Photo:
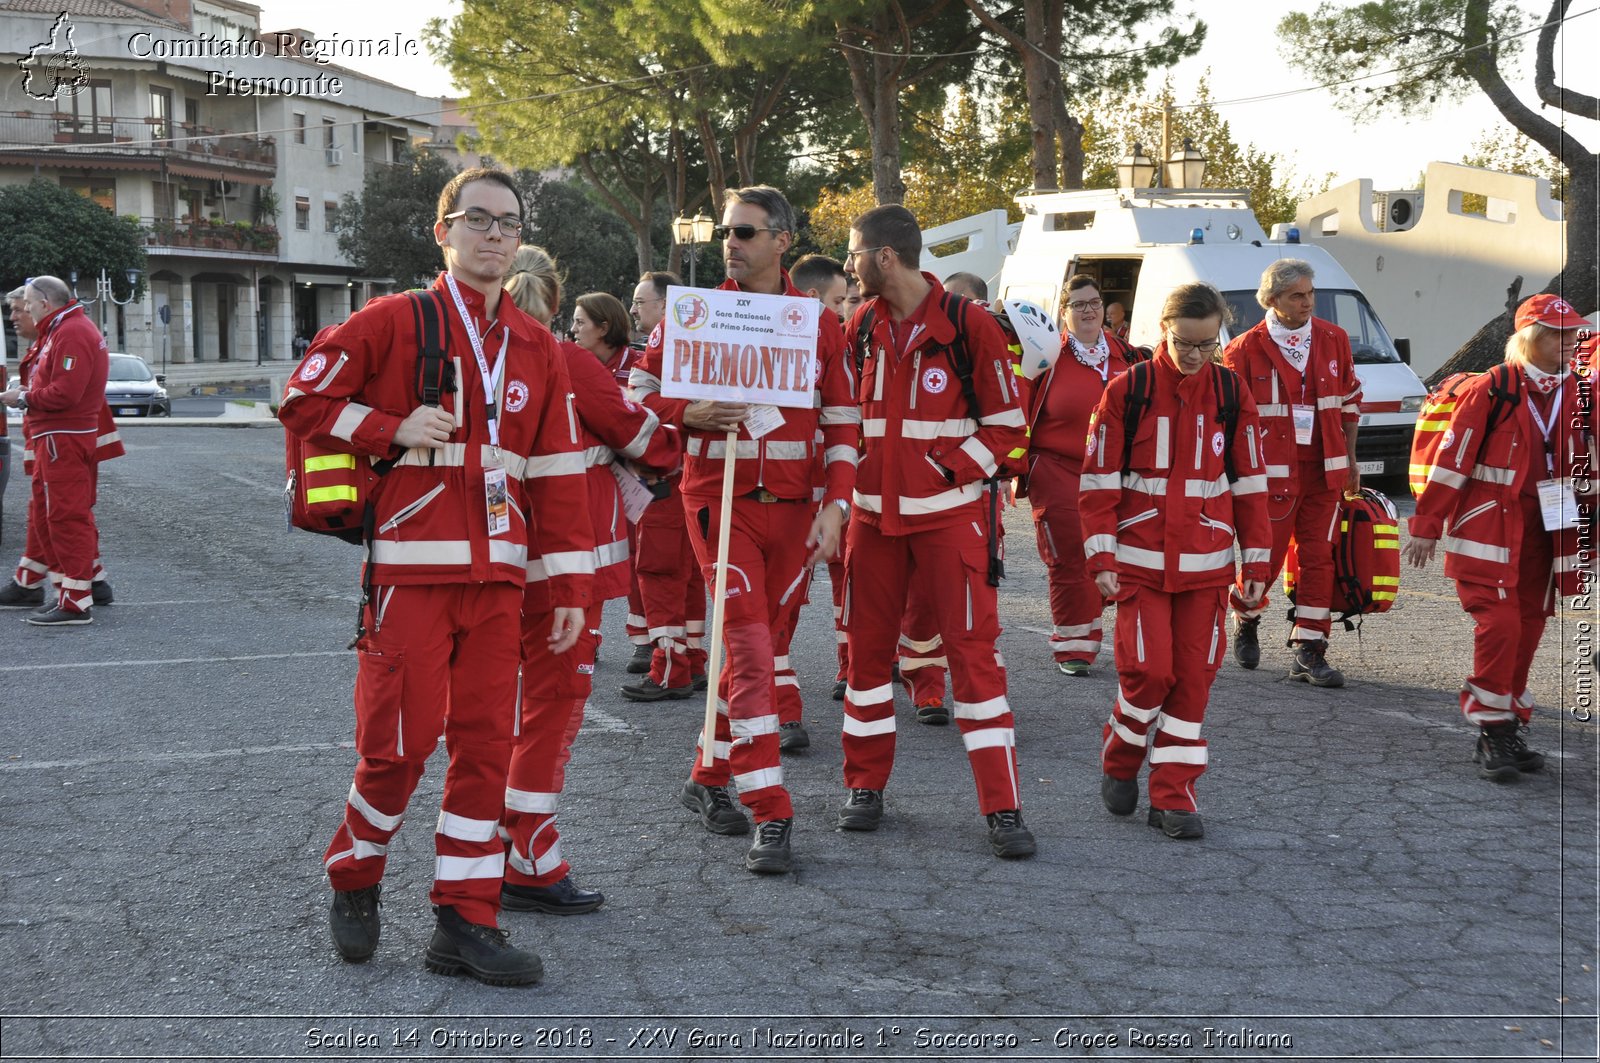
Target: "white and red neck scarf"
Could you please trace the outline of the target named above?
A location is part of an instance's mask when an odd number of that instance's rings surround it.
[[[1091,347],[1087,347],[1079,342],[1070,332],[1065,333],[1074,357],[1081,363],[1090,368],[1099,369],[1105,362],[1109,355],[1109,347],[1105,338],[1105,334],[1102,330],[1095,345]]]
[[[1563,365],[1557,373],[1547,373],[1524,361],[1522,367],[1524,376],[1530,388],[1542,395],[1550,394],[1560,386],[1568,374],[1568,367]]]
[[[1274,311],[1268,309],[1265,318],[1269,335],[1289,363],[1299,372],[1304,372],[1310,354],[1311,340],[1311,321],[1309,317],[1304,325],[1297,329],[1289,329],[1281,323]]]

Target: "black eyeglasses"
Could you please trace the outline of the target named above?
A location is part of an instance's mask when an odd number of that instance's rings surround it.
[[[524,226],[522,219],[514,215],[495,216],[486,211],[474,208],[446,214],[443,220],[450,221],[461,217],[468,228],[474,231],[487,232],[493,224],[498,223],[500,233],[504,236],[512,238],[519,236]]]
[[[1103,306],[1103,302],[1098,299],[1093,300],[1079,301],[1069,302],[1070,309],[1078,313],[1086,313],[1101,310]]]
[[[1169,344],[1179,353],[1183,353],[1197,351],[1208,356],[1216,353],[1222,347],[1218,339],[1197,343],[1193,343],[1178,337],[1169,331],[1168,336]]]
[[[717,240],[726,240],[730,235],[744,241],[752,240],[757,232],[769,232],[778,233],[786,230],[770,226],[762,227],[746,224],[737,225],[715,225],[712,230],[713,238]]]
[[[848,251],[845,259],[846,263],[853,261],[857,256],[875,252],[886,249],[889,245],[881,245],[874,247],[862,248]]]

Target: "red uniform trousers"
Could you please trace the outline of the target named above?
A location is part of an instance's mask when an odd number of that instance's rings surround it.
[[[583,628],[573,649],[554,657],[547,647],[554,617],[552,609],[524,610],[522,621],[522,686],[520,720],[505,793],[504,835],[510,846],[505,880],[516,885],[547,887],[566,877],[571,868],[562,856],[555,817],[573,742],[582,724],[587,697],[591,694],[603,603],[588,606]]]
[[[897,649],[900,678],[914,706],[943,705],[948,660],[945,655],[930,585],[933,580],[918,580],[913,568]]]
[[[67,612],[85,612],[92,606],[92,581],[100,576],[98,533],[93,514],[97,491],[96,432],[46,434],[34,439],[34,492],[29,529],[28,560],[42,561],[59,591],[58,607]],[[38,572],[19,563],[18,582],[28,587],[40,583]],[[24,572],[33,579],[25,581]]]
[[[629,589],[627,599],[628,612],[625,623],[625,633],[630,644],[636,646],[649,645],[651,641],[648,634],[648,625],[644,616],[644,608],[637,573],[639,542],[638,525],[629,523]]]
[[[1081,476],[1052,461],[1047,491],[1034,490],[1029,493],[1039,554],[1047,570],[1053,629],[1049,644],[1055,661],[1093,664],[1102,648],[1104,599],[1088,571],[1077,499]]]
[[[987,536],[977,521],[890,537],[859,519],[852,519],[848,535],[847,570],[850,604],[845,620],[850,643],[850,669],[843,724],[844,778],[846,787],[884,790],[892,769],[895,744],[895,721],[890,664],[901,630],[912,570],[941,576],[920,581],[930,592],[937,629],[942,634],[954,692],[954,714],[968,753],[983,814],[1020,807],[1013,714],[1007,701],[1005,670],[997,648],[999,632],[996,589],[987,585]]]
[[[60,583],[62,570],[52,559],[48,526],[46,495],[43,475],[36,463],[34,473],[30,480],[29,516],[26,527],[24,551],[19,560],[13,579],[18,585],[28,588],[43,586],[48,579]],[[89,505],[92,509],[97,500],[98,462],[89,469]],[[106,579],[106,573],[101,559],[96,555],[91,582]],[[98,555],[98,535],[96,526],[96,550]]]
[[[656,501],[647,507],[638,524],[637,581],[649,640],[656,644],[649,678],[665,688],[688,688],[695,673],[704,671],[705,654],[701,646],[704,630],[705,606],[705,581],[696,562],[684,515],[684,502],[679,496]]]
[[[780,724],[803,721],[803,701],[798,678],[790,658],[791,643],[799,620],[800,608],[809,602],[810,571],[808,567],[797,593],[800,602],[787,616],[787,622],[780,628],[773,628],[774,652],[774,696]]]
[[[1551,534],[1544,531],[1537,495],[1522,494],[1520,500],[1525,538],[1512,548],[1518,554],[1518,580],[1515,589],[1457,581],[1458,597],[1474,622],[1474,657],[1472,670],[1460,694],[1461,710],[1468,720],[1480,727],[1513,720],[1527,724],[1535,704],[1527,683],[1531,665],[1548,618],[1554,613],[1556,601],[1552,580],[1553,552]]]
[[[843,537],[841,537],[840,555],[837,559],[828,561],[827,569],[830,582],[838,660],[839,664],[836,681],[846,679],[849,660],[848,640],[843,625],[843,610],[846,586]]]
[[[725,610],[722,635],[725,660],[717,684],[718,710],[711,768],[704,767],[697,754],[691,778],[705,786],[725,786],[731,780],[757,822],[793,817],[793,810],[779,761],[774,648],[779,634],[792,631],[809,574],[805,541],[815,508],[811,500],[763,502],[743,497],[733,499],[728,550]],[[721,501],[685,497],[690,536],[708,584],[714,581]]]
[[[1267,500],[1273,533],[1268,590],[1282,573],[1291,534],[1296,542],[1299,561],[1299,576],[1295,591],[1296,620],[1290,635],[1290,641],[1324,641],[1329,639],[1334,576],[1333,561],[1341,488],[1326,488],[1321,458],[1300,462],[1294,489],[1287,498],[1275,495]],[[1229,597],[1236,616],[1246,619],[1260,617],[1267,609],[1270,596],[1266,593],[1255,607],[1245,608],[1236,588]]]
[[[1226,587],[1203,588],[1171,594],[1141,584],[1125,585],[1126,597],[1119,599],[1114,649],[1120,689],[1103,732],[1102,769],[1106,775],[1125,780],[1135,778],[1149,748],[1149,798],[1152,809],[1197,811],[1193,784],[1204,771],[1208,758],[1207,743],[1199,736],[1211,686],[1226,651]]]
[[[376,884],[384,873],[388,841],[401,825],[409,801],[442,732],[449,760],[435,838],[437,856],[431,903],[454,906],[468,922],[495,926],[506,852],[498,834],[516,725],[521,589],[510,582],[376,586],[363,617],[367,632],[359,644],[355,696],[357,766],[343,821],[324,855],[328,876],[334,890],[356,890]]]

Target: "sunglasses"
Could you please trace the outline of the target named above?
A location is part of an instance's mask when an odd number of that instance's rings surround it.
[[[748,224],[741,224],[737,225],[716,225],[712,231],[715,240],[725,240],[731,235],[743,241],[752,240],[757,232],[771,232],[775,233],[785,231],[775,227],[759,227]]]

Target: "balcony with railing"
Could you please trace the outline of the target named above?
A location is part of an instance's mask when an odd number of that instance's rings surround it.
[[[113,157],[120,161],[147,161],[153,168],[164,162],[177,172],[209,177],[226,171],[238,176],[273,176],[277,161],[275,138],[215,129],[202,125],[148,117],[120,117],[62,112],[49,113],[16,111],[0,113],[0,156],[29,156],[48,146],[53,157],[69,156],[75,159]],[[72,146],[63,152],[60,145]]]
[[[146,233],[146,243],[152,253],[201,251],[222,252],[247,256],[276,257],[281,233],[274,225],[248,222],[196,219],[165,219],[143,218],[139,220]]]

